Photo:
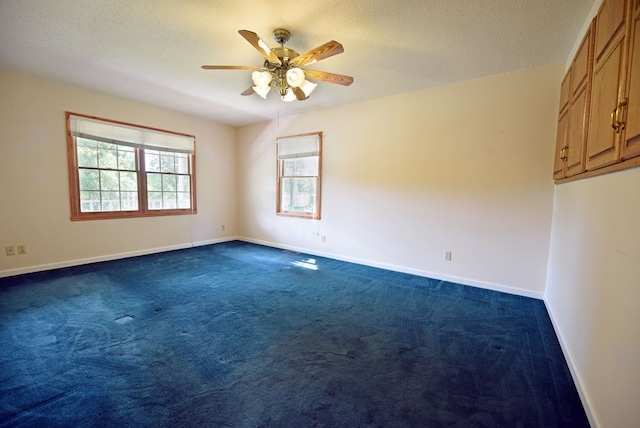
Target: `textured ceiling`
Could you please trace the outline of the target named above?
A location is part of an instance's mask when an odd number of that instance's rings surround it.
[[[313,0],[290,2],[262,0],[0,0],[0,67],[21,71],[233,125],[242,125],[276,117],[345,104],[546,64],[565,61],[595,0]],[[273,92],[266,101],[255,95],[243,97],[239,94],[251,84],[251,71],[201,70],[202,64],[262,66],[263,57],[236,32],[245,28],[256,32],[271,46],[276,46],[271,33],[277,27],[290,29],[292,36],[287,46],[302,53],[330,40],[343,43],[345,53],[320,61],[309,68],[354,76],[354,83],[348,87],[321,82],[308,100],[284,103]]]

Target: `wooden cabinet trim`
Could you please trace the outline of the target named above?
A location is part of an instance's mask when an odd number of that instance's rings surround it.
[[[592,177],[609,173],[631,168],[640,166],[640,157],[635,157],[630,159],[601,168],[589,171],[569,177],[554,180],[555,184],[560,184],[564,183]]]

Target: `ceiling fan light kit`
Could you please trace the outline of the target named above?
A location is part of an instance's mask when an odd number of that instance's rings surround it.
[[[246,30],[239,30],[239,33],[266,59],[262,67],[252,66],[223,66],[203,65],[202,69],[230,70],[228,69],[253,70],[252,77],[254,85],[244,91],[241,95],[250,95],[254,93],[265,99],[272,88],[278,91],[283,101],[288,102],[307,99],[318,85],[306,79],[318,80],[348,86],[353,82],[353,77],[314,70],[302,70],[304,66],[343,52],[344,50],[341,44],[333,40],[317,47],[302,55],[294,50],[283,47],[290,37],[290,32],[285,29],[277,29],[273,31],[274,39],[281,45],[271,49],[256,33]]]

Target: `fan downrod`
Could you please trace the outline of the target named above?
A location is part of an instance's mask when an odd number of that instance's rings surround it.
[[[286,29],[278,28],[273,31],[273,35],[275,40],[278,44],[283,45],[287,43],[289,41],[291,33],[287,30]]]

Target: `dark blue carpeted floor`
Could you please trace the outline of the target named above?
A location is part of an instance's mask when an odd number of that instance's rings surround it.
[[[587,427],[588,422],[542,301],[310,256],[239,242],[234,242],[2,279],[0,279],[0,426],[52,426],[337,427]]]

